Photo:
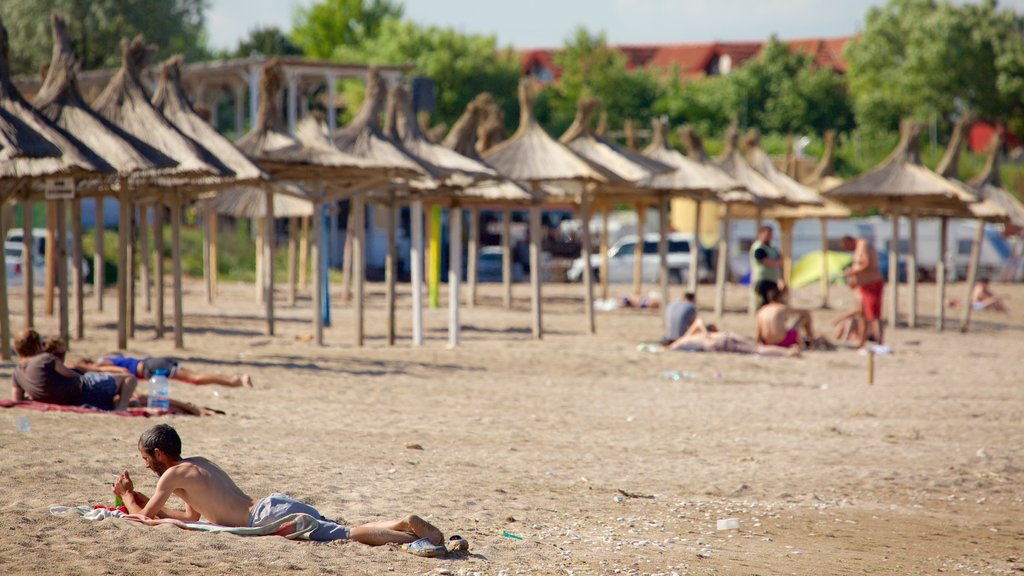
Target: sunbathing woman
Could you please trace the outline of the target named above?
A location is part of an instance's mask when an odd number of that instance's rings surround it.
[[[754,354],[764,356],[786,356],[793,357],[801,355],[798,347],[786,348],[768,345],[760,345],[750,339],[727,332],[720,332],[715,325],[705,325],[701,319],[697,317],[684,335],[666,347],[666,350],[675,350],[695,352],[727,352],[743,354]]]

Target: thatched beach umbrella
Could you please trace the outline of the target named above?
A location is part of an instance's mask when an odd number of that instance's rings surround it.
[[[88,177],[101,173],[109,173],[114,170],[79,141],[56,126],[27,103],[15,87],[10,77],[8,33],[0,20],[0,223],[4,222],[3,212],[5,204],[13,194],[30,183],[39,179]],[[32,267],[33,243],[31,211],[31,203],[26,199],[23,203],[23,258],[25,306],[26,325],[33,325],[33,282]],[[9,358],[10,329],[6,269],[0,272],[0,357]],[[63,253],[64,242],[58,242],[58,256]],[[66,318],[66,306],[62,306],[62,318]],[[0,234],[7,235],[0,224]],[[62,291],[62,302],[67,301]]]
[[[655,175],[643,183],[669,197],[682,197],[694,200],[694,244],[691,248],[691,265],[687,279],[689,291],[696,294],[698,282],[699,235],[702,203],[706,201],[716,201],[721,193],[744,188],[740,183],[715,166],[699,162],[682,154],[669,144],[667,134],[668,122],[660,119],[652,119],[652,141],[643,151],[644,155],[672,168],[671,172]],[[667,267],[667,248],[665,235],[666,219],[662,214],[663,233],[659,243],[659,255],[663,270]],[[607,269],[607,222],[603,231],[601,248],[603,269]],[[662,285],[663,306],[668,304],[667,287],[667,277],[663,271]],[[606,279],[602,277],[602,288],[606,290]]]
[[[123,130],[93,110],[85,101],[79,89],[77,78],[77,60],[72,50],[63,15],[55,11],[51,17],[54,44],[52,58],[42,85],[34,100],[35,107],[52,121],[77,137],[116,170],[116,180],[121,181],[127,179],[132,187],[140,187],[160,176],[174,175],[178,170],[178,163],[144,141]],[[94,283],[97,308],[103,309],[103,278],[104,262],[102,250],[103,242],[103,196],[110,191],[111,180],[99,179],[86,183],[86,192],[96,196],[96,247],[94,258]],[[75,286],[77,319],[76,338],[81,339],[84,335],[81,272],[80,204],[77,198],[72,203],[72,217],[74,246]]]
[[[308,196],[317,208],[321,208],[326,202],[350,195],[368,182],[384,180],[391,169],[338,150],[327,139],[319,125],[305,121],[298,126],[296,136],[288,133],[278,105],[283,85],[281,63],[273,58],[264,65],[262,77],[260,105],[254,128],[237,142],[238,148],[278,180],[305,183]],[[314,211],[311,248],[315,283],[313,298],[315,340],[318,345],[323,345],[326,255],[321,245],[323,221]]]
[[[901,214],[909,214],[913,226],[917,214],[922,212],[935,215],[943,214],[953,216],[970,214],[967,206],[978,199],[961,183],[945,178],[922,165],[918,148],[921,126],[910,122],[903,122],[901,126],[901,139],[896,148],[882,164],[868,172],[824,192],[825,197],[835,200],[855,210],[874,208],[889,215],[893,221],[889,255],[889,277],[890,291],[888,312],[890,329],[895,328],[898,309],[897,296],[899,232],[899,218]],[[910,261],[908,265],[908,274],[912,277],[917,273]],[[911,238],[912,246],[916,241],[916,236]]]
[[[481,153],[483,159],[505,176],[515,181],[527,183],[531,191],[540,193],[542,184],[556,184],[559,192],[567,196],[582,194],[585,184],[591,182],[607,182],[609,178],[607,174],[580,157],[567,147],[551,138],[538,123],[533,110],[536,98],[528,79],[522,79],[519,84],[520,124],[513,137]],[[540,216],[539,205],[531,206],[530,219],[530,253],[531,297],[533,308],[533,334],[537,339],[542,338],[540,264]],[[585,274],[586,291],[590,291],[589,276]],[[592,315],[592,305],[587,313]]]

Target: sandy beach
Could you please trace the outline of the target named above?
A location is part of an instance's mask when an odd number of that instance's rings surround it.
[[[867,358],[850,349],[785,358],[638,351],[637,344],[659,339],[661,313],[636,309],[599,313],[597,336],[585,336],[580,286],[545,286],[545,338],[531,340],[527,286],[518,285],[514,311],[501,309],[499,285],[481,285],[478,306],[463,309],[463,345],[448,350],[445,308],[426,312],[427,345],[411,347],[408,286],[399,299],[399,343],[385,346],[383,285],[368,286],[367,347],[352,346],[351,312],[335,286],[333,320],[324,347],[313,346],[308,293],[292,308],[279,291],[277,335],[267,337],[252,285],[223,285],[215,305],[205,304],[200,281],[186,281],[186,350],[175,353],[171,334],[155,340],[152,318],[139,303],[139,327],[128,351],[142,355],[175,355],[190,369],[252,373],[255,390],[174,384],[171,396],[228,412],[226,416],[139,418],[0,409],[0,573],[9,574],[738,574],[1020,574],[1024,567],[1024,286],[994,285],[996,293],[1009,293],[1011,313],[975,312],[971,334],[956,331],[957,311],[950,311],[945,332],[934,331],[934,284],[921,287],[920,328],[890,332],[893,355],[877,357],[875,384],[867,384]],[[421,559],[392,548],[348,543],[324,544],[190,532],[167,526],[152,528],[121,520],[93,521],[50,515],[50,505],[111,504],[110,474],[128,468],[139,491],[150,494],[156,481],[135,450],[139,433],[156,422],[171,422],[183,437],[185,455],[205,455],[221,465],[249,495],[259,498],[280,490],[352,524],[416,513],[471,542],[470,554],[440,559]],[[114,292],[109,292],[103,314],[87,299],[86,340],[73,342],[70,356],[103,354],[114,347]],[[753,320],[744,313],[746,293],[735,287],[729,294],[725,328],[752,336]],[[853,302],[845,289],[833,288],[832,310],[813,313],[819,327]],[[796,305],[817,304],[816,286],[795,294]],[[57,319],[38,312],[40,330],[54,333]],[[698,298],[707,315],[714,287],[704,285]],[[22,327],[20,299],[12,297],[12,324]],[[739,529],[718,531],[716,522],[738,518]],[[29,415],[31,430],[19,431],[14,420]],[[0,378],[9,383],[13,363],[3,363]],[[677,380],[661,376],[668,370],[687,374]],[[955,284],[948,294],[962,297],[963,285]]]

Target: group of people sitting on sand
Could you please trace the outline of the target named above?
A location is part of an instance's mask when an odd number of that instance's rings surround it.
[[[252,387],[252,379],[248,374],[230,375],[198,372],[182,368],[174,358],[148,357],[139,358],[114,354],[95,360],[84,358],[74,361],[66,361],[66,346],[60,338],[44,338],[34,329],[26,328],[15,337],[14,347],[19,359],[12,376],[12,401],[30,400],[58,405],[89,406],[103,410],[123,411],[134,405],[144,405],[144,396],[135,392],[139,380],[148,380],[159,371],[165,372],[168,378],[196,385],[215,384],[233,387]],[[176,403],[181,408],[191,412],[195,407],[187,407],[185,403]]]

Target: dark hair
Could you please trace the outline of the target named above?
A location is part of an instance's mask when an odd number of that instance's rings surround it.
[[[46,339],[43,351],[52,354],[57,357],[63,359],[67,351],[66,345],[62,338],[56,337],[51,337]]]
[[[42,351],[42,339],[38,332],[31,328],[25,328],[15,337],[14,342],[15,352],[21,357],[29,357],[38,354]]]
[[[148,429],[140,436],[139,445],[148,455],[154,455],[154,450],[158,448],[168,456],[175,459],[180,458],[181,450],[181,440],[174,428],[167,424],[159,424]]]
[[[685,291],[684,294],[684,299],[688,301],[692,302],[695,300],[695,296],[694,292],[690,291]]]

